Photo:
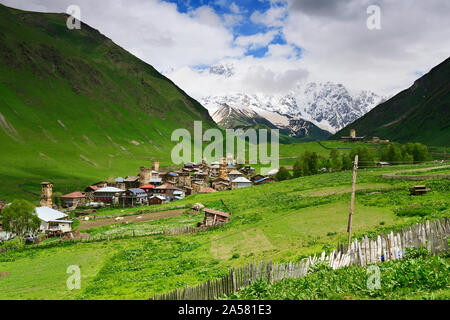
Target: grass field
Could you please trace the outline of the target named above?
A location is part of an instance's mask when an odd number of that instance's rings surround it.
[[[239,266],[252,261],[266,260],[281,261],[297,261],[305,256],[334,248],[337,241],[345,241],[350,194],[351,172],[339,172],[299,178],[278,183],[207,195],[193,195],[176,204],[189,205],[200,202],[211,208],[224,209],[221,199],[230,207],[233,213],[231,221],[226,226],[209,232],[174,237],[156,236],[94,243],[70,244],[43,249],[28,249],[0,254],[0,273],[9,272],[8,276],[0,278],[0,299],[24,298],[29,299],[146,299],[154,294],[189,285],[193,285],[226,273],[231,266]],[[399,180],[382,180],[380,174],[427,166],[421,165],[358,171],[358,187],[353,228],[355,236],[374,234],[427,218],[448,216],[450,212],[450,182],[446,180],[433,180],[424,182],[433,191],[421,197],[409,197],[408,187],[412,183]],[[90,230],[93,234],[129,232],[135,230],[194,224],[203,217],[184,215],[167,219]],[[83,278],[81,290],[70,292],[64,289],[66,278],[65,270],[71,264],[80,264]],[[425,217],[412,215],[397,215],[398,209],[406,209],[414,205],[429,208]],[[50,287],[58,288],[49,293]]]
[[[296,279],[288,279],[275,283],[269,283],[262,281],[258,281],[236,293],[231,295],[228,299],[259,300],[307,300],[316,299],[339,300],[371,299],[398,300],[408,299],[415,300],[428,300],[435,299],[446,300],[450,299],[450,270],[449,266],[450,258],[448,254],[441,257],[428,256],[417,250],[407,252],[405,260],[391,261],[379,264],[380,280],[380,287],[371,289],[366,285],[369,279],[374,273],[366,267],[353,266],[335,270],[325,266],[320,266],[310,271],[311,273],[302,278]]]

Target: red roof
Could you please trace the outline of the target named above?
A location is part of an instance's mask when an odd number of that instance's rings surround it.
[[[156,187],[154,185],[148,184],[149,185],[145,185],[141,187],[139,188],[141,189],[153,189]]]
[[[84,194],[78,191],[74,192],[73,192],[69,194],[61,196],[61,198],[72,198],[70,199],[77,198],[84,198],[85,196]]]
[[[218,191],[214,189],[207,187],[209,188],[204,188],[200,190],[200,193],[211,193],[218,192]]]
[[[89,188],[93,189],[95,191],[100,189],[100,187],[93,185],[94,186],[89,186]]]
[[[217,215],[222,216],[226,218],[229,218],[230,216],[229,214],[224,212],[212,209],[211,209],[206,208],[202,210],[206,213],[208,213],[213,215]]]

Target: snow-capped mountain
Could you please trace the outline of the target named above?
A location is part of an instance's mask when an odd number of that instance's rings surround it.
[[[291,137],[299,138],[320,139],[325,139],[331,135],[328,131],[322,130],[312,123],[308,121],[299,118],[295,118],[264,110],[257,107],[249,108],[234,108],[224,102],[221,107],[212,114],[212,118],[221,126],[227,128],[239,128],[254,127],[257,125],[261,125],[273,129],[280,129],[280,132]]]
[[[216,114],[214,113],[225,106],[231,107],[236,113],[239,109],[248,116],[253,113],[269,121],[277,127],[289,127],[289,123],[292,119],[307,121],[326,131],[334,133],[365,114],[386,99],[370,91],[362,91],[352,95],[342,84],[309,82],[310,83],[300,83],[286,95],[247,94],[239,93],[221,96],[211,96],[199,100],[210,112],[216,122],[224,124],[224,118],[227,114],[227,108]]]

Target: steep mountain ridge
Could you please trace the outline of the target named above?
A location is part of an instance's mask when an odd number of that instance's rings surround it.
[[[170,164],[170,151],[175,142],[171,142],[171,133],[178,128],[192,129],[194,120],[202,120],[204,128],[217,127],[206,109],[152,67],[118,46],[98,31],[83,23],[80,30],[69,30],[66,25],[67,14],[25,12],[0,5],[0,141],[2,148],[0,178],[4,182],[0,188],[0,199],[16,193],[20,184],[21,188],[38,190],[40,181],[54,180],[56,189],[66,187],[70,191],[70,185],[80,186],[117,175],[135,174],[140,165],[149,165],[151,159],[160,160],[164,166]]]
[[[350,129],[356,129],[359,135],[375,136],[400,142],[419,142],[433,146],[450,146],[450,58],[448,58],[419,79],[409,88],[399,93],[387,101],[378,106],[365,115],[336,133],[331,139],[336,139],[349,133]]]

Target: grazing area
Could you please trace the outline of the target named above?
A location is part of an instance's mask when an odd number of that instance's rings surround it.
[[[19,297],[33,299],[146,299],[155,294],[190,285],[194,285],[227,273],[230,267],[240,266],[253,261],[299,261],[306,256],[335,248],[337,241],[345,242],[350,195],[351,171],[344,171],[302,177],[281,182],[216,193],[191,195],[177,203],[188,207],[200,202],[207,207],[227,212],[224,202],[232,212],[231,220],[224,226],[205,232],[175,236],[149,236],[107,241],[66,243],[40,248],[28,248],[0,253],[0,273],[7,272],[8,276],[0,278],[0,298],[11,299]],[[424,182],[431,191],[421,196],[409,196],[411,182],[399,180],[386,180],[381,178],[382,174],[419,168],[434,167],[435,163],[358,170],[353,235],[358,238],[365,234],[374,235],[423,220],[450,216],[450,180],[429,180]],[[202,212],[191,215],[185,214],[165,219],[125,224],[120,223],[83,230],[95,234],[120,232],[129,233],[140,228],[148,230],[189,225],[194,226],[204,218]],[[81,290],[64,290],[68,263],[81,265],[82,279]],[[37,289],[44,281],[49,288],[53,285],[60,289],[49,292]],[[122,214],[140,214],[144,208],[128,209]],[[34,273],[27,278],[21,275],[29,268]],[[110,211],[116,214],[121,212],[116,209]],[[410,208],[424,208],[415,211]]]

